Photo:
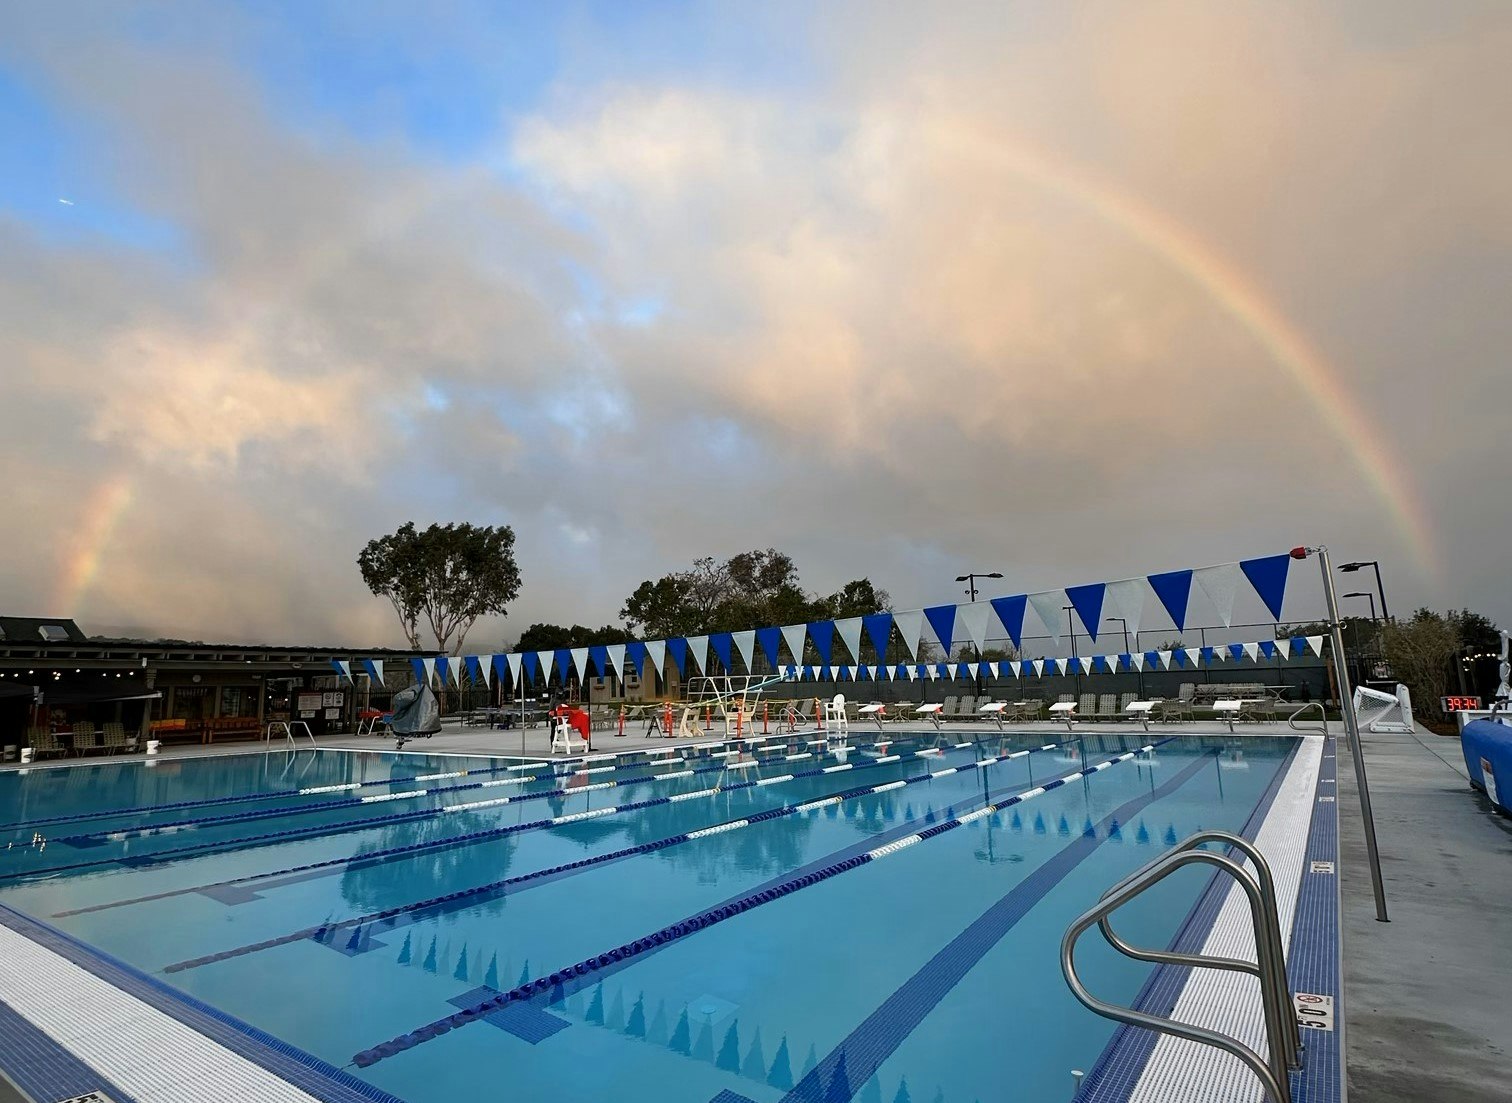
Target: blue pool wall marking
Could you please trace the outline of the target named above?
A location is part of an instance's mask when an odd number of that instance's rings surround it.
[[[576,986],[589,976],[686,937],[715,924],[847,872],[1001,810],[1013,806],[1136,757],[1142,749],[1070,773],[1002,801],[984,805],[971,813],[949,818],[890,843],[799,877],[789,878],[773,888],[749,893],[732,903],[709,909],[621,946],[535,980],[353,1055],[352,1064],[363,1068],[477,1020],[510,1003],[548,994],[553,1003],[569,983]],[[1184,779],[1206,764],[1199,760],[1177,776]]]
[[[136,1103],[136,1099],[78,1058],[29,1020],[0,999],[0,1070],[30,1098],[41,1100],[68,1098],[99,1092],[107,1094],[117,1103]]]
[[[1208,767],[1212,759],[1204,754],[1160,785],[1126,802],[1099,821],[1090,835],[1083,832],[1014,887],[948,943],[885,1000],[782,1099],[782,1103],[849,1103],[854,1091],[833,1092],[836,1070],[844,1063],[847,1083],[858,1091],[981,958],[991,950],[1024,916],[1106,840],[1112,825],[1127,823],[1151,803],[1175,791]]]
[[[491,840],[523,831],[548,828],[567,821],[557,817],[483,830],[449,838],[389,848],[360,855],[303,864],[216,882],[58,912],[52,918],[61,918],[198,892],[234,905],[258,898],[254,893],[221,893],[226,889],[252,882],[294,877],[318,870],[377,864],[409,854]],[[649,798],[644,801],[593,811],[594,816],[627,812],[641,808],[677,802],[695,796],[720,794],[758,786],[758,781],[743,781],[714,787],[697,793]],[[893,764],[891,758],[822,768],[792,774],[790,780]],[[136,859],[124,858],[113,862],[125,866],[158,864],[157,858],[167,861],[184,854],[181,849]],[[934,747],[910,753],[916,758],[932,756],[941,752]],[[1047,744],[1026,752],[1056,749],[1060,744]],[[952,749],[964,749],[972,744],[955,744]],[[989,764],[997,759],[977,761]],[[40,871],[32,870],[27,875],[35,875]]]
[[[249,944],[170,964],[162,970],[169,973],[187,970],[310,938],[351,955],[383,947],[384,943],[371,941],[371,933],[386,933],[402,925],[467,907],[526,887],[550,882],[611,862],[674,847],[707,836],[737,830],[815,809],[892,791],[899,788],[1027,757],[1032,752],[1024,749],[999,758],[991,758],[876,785],[859,787],[789,805],[784,805],[728,821],[480,885],[338,921],[319,924]],[[847,849],[861,852],[915,833],[916,824],[910,823],[873,835]],[[354,933],[350,944],[332,939],[337,932],[371,925],[371,931]],[[844,851],[822,859],[823,864],[850,856]],[[792,777],[769,779],[774,783],[798,778]],[[1158,747],[1169,739],[1149,746]]]
[[[406,1103],[401,1099],[234,1017],[175,990],[130,965],[89,946],[58,929],[0,903],[0,923],[77,966],[215,1042],[324,1103]],[[53,1090],[50,1097],[55,1098],[61,1093]]]
[[[1120,1023],[1088,1073],[1074,1099],[1074,1103],[1117,1103],[1128,1099],[1145,1070],[1160,1036],[1154,1032]],[[1199,953],[1209,937],[1228,892],[1232,879],[1215,871],[1166,948],[1170,951],[1192,954]],[[1187,966],[1157,965],[1143,984],[1132,1005],[1135,1010],[1168,1018],[1193,971]],[[1255,840],[1303,744],[1299,737],[1283,760],[1239,834],[1251,843]]]

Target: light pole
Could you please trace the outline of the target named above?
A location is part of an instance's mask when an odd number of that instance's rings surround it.
[[[1077,658],[1074,615],[1074,605],[1067,605],[1062,608],[1067,614],[1067,621],[1069,630],[1071,659]],[[1079,697],[1081,691],[1080,674],[1073,672],[1073,680],[1076,693]]]
[[[1326,546],[1292,548],[1291,557],[1301,560],[1315,554],[1319,557],[1329,621],[1331,647],[1343,724],[1351,750],[1359,798],[1377,919],[1381,922],[1389,922],[1388,918],[1375,829],[1358,722],[1352,707],[1352,698],[1336,594],[1332,577],[1332,569]]]
[[[1000,572],[970,572],[956,577],[955,581],[968,583],[968,589],[964,592],[974,604],[977,599],[978,589],[976,584],[977,578],[992,579],[1001,579],[1004,575]],[[974,649],[976,661],[974,665],[974,683],[977,696],[981,697],[983,688],[980,673],[980,666],[982,655],[980,648],[974,645]],[[949,660],[948,653],[945,659]]]
[[[1125,648],[1125,654],[1132,654],[1126,618],[1116,617],[1107,617],[1108,622],[1117,622],[1121,624]],[[1143,687],[1142,670],[1136,670],[1140,698],[1143,698],[1144,692]]]
[[[1368,566],[1373,568],[1376,581],[1377,591],[1380,597],[1380,616],[1387,621],[1391,619],[1384,594],[1384,590],[1378,561],[1354,561],[1339,565],[1338,570],[1344,573],[1354,573]]]
[[[1378,620],[1376,612],[1375,601],[1375,594],[1368,592],[1358,591],[1344,594],[1341,596],[1346,599],[1353,598],[1365,598],[1369,601],[1372,623]]]

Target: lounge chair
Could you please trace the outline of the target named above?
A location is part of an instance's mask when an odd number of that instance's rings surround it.
[[[1078,701],[1077,713],[1080,717],[1086,719],[1097,719],[1097,696],[1092,693],[1082,693]]]
[[[34,757],[38,757],[49,754],[66,754],[66,749],[49,727],[30,727],[28,731],[28,742]]]
[[[94,724],[90,722],[80,722],[74,724],[72,728],[72,751],[76,754],[82,754],[101,749],[101,745]]]
[[[102,746],[109,753],[127,752],[135,750],[136,741],[134,737],[128,739],[122,724],[117,722],[108,722],[103,725],[102,740]]]
[[[946,711],[942,718],[962,720],[975,718],[975,697],[971,695],[965,695],[956,700],[954,711]]]
[[[1111,693],[1105,693],[1098,696],[1095,718],[1100,721],[1117,721],[1119,711],[1116,695]]]

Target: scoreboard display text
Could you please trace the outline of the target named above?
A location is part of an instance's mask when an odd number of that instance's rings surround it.
[[[1459,711],[1477,711],[1481,709],[1481,699],[1477,696],[1450,696],[1441,698],[1441,711],[1447,714]]]

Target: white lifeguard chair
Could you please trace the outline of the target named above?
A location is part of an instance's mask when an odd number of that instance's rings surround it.
[[[836,694],[832,700],[823,703],[822,731],[827,741],[832,738],[842,741],[848,738],[848,718],[844,694]]]
[[[560,749],[563,753],[571,754],[576,747],[585,750],[589,747],[588,740],[580,735],[566,716],[560,716],[551,722],[551,739],[549,753],[554,754]]]

